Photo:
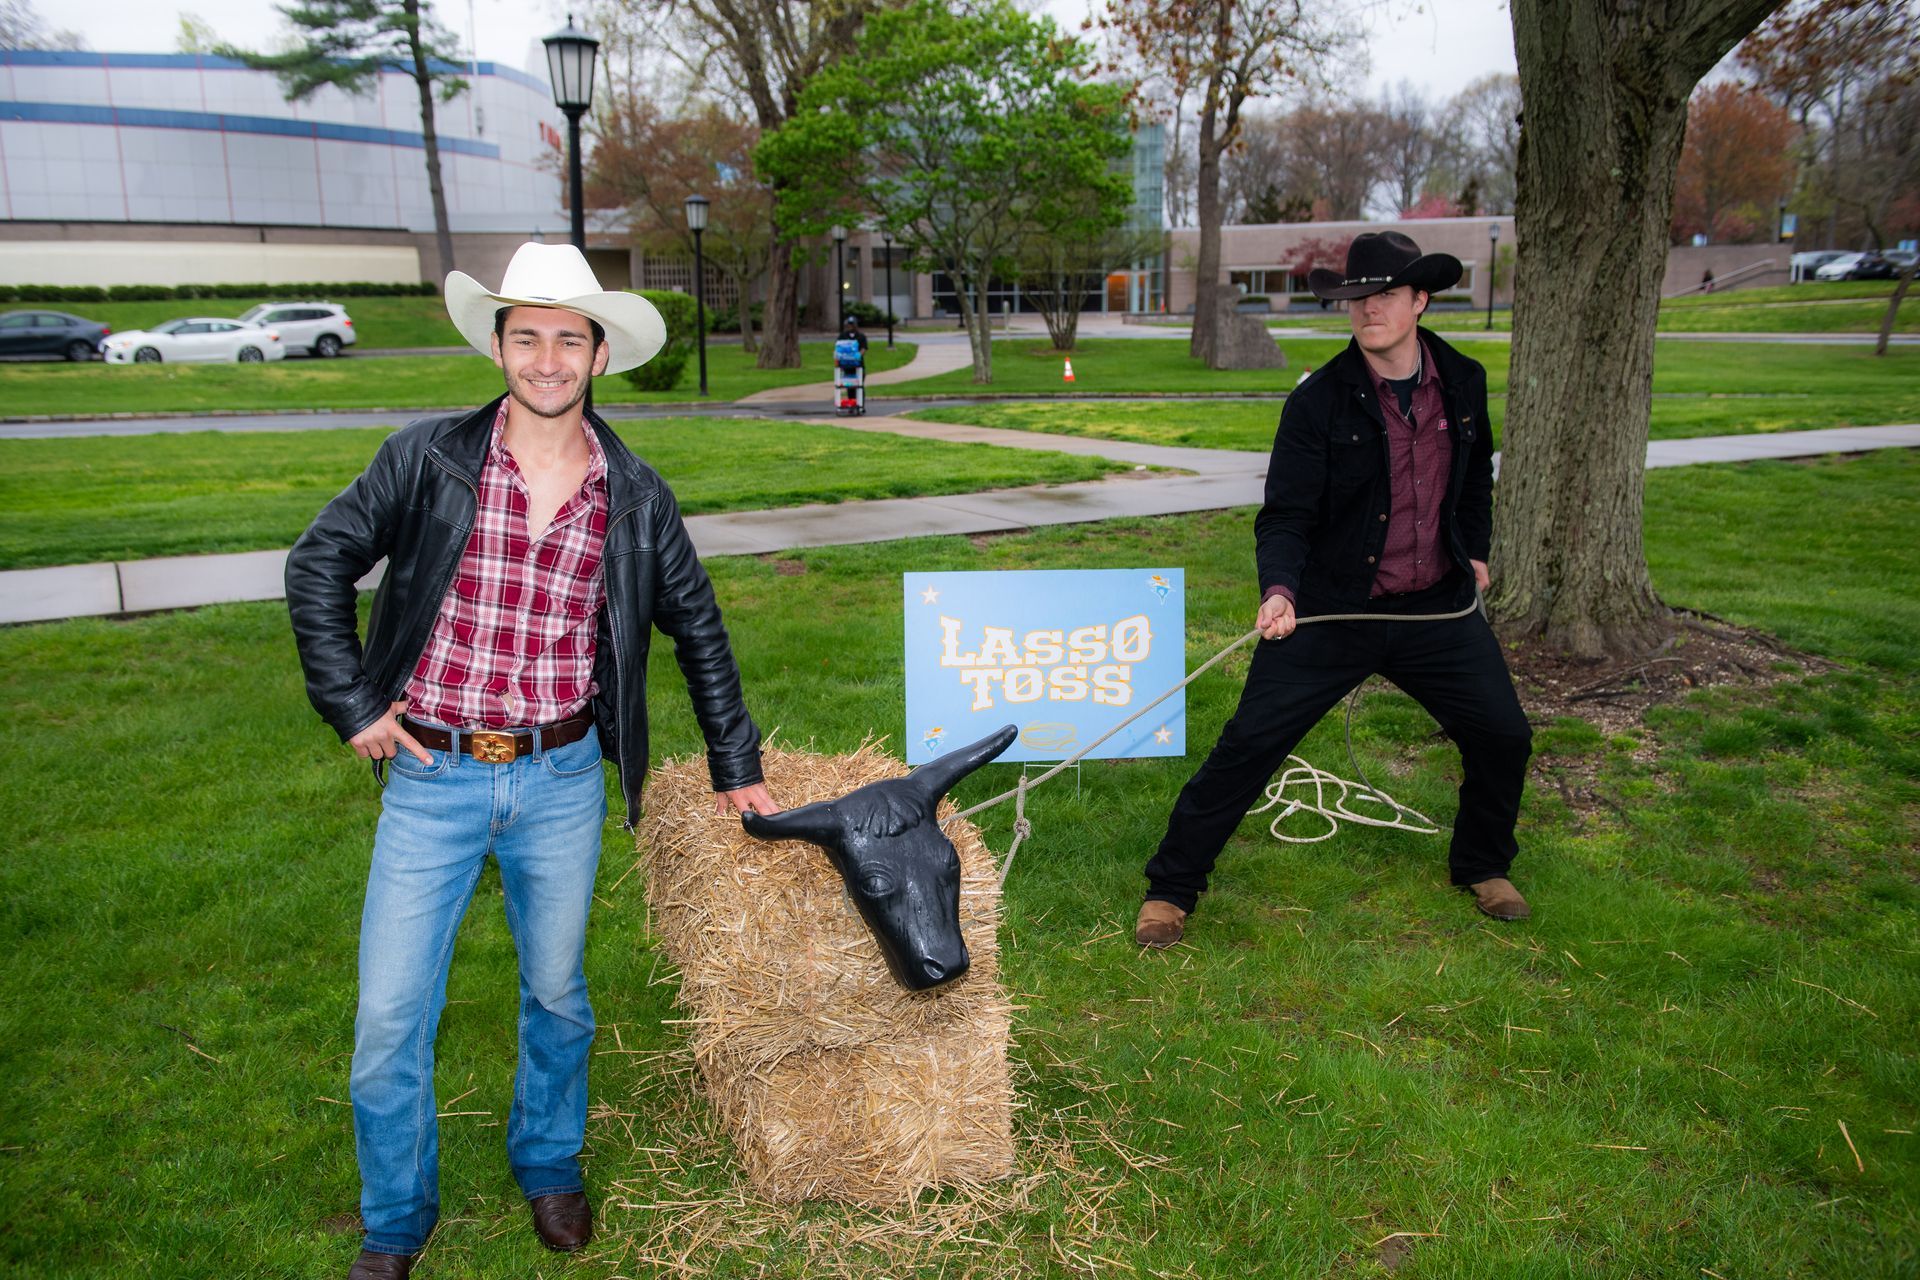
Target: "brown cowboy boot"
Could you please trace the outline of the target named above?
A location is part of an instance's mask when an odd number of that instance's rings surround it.
[[[398,1255],[375,1252],[363,1249],[348,1272],[348,1280],[407,1280],[415,1260],[415,1255]]]
[[[1143,904],[1137,920],[1135,939],[1140,946],[1158,949],[1169,947],[1180,941],[1184,931],[1184,922],[1188,913],[1172,904],[1161,900],[1147,900]]]
[[[1530,906],[1511,882],[1504,878],[1491,878],[1466,887],[1474,895],[1477,908],[1486,915],[1504,921],[1516,921],[1530,918]]]
[[[592,1230],[590,1205],[584,1192],[544,1194],[530,1202],[534,1227],[543,1244],[549,1249],[558,1252],[573,1252],[585,1246],[591,1240]]]

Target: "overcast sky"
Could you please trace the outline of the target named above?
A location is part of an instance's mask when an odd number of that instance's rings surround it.
[[[1423,87],[1432,98],[1445,99],[1481,75],[1515,69],[1507,0],[1372,0],[1367,18],[1370,71],[1365,87],[1369,95],[1403,78]],[[224,39],[249,47],[265,47],[282,28],[276,8],[262,0],[86,0],[78,5],[37,0],[35,6],[48,26],[79,32],[96,52],[169,52],[175,48],[181,13],[191,13],[211,24]],[[544,68],[537,47],[539,39],[564,25],[568,6],[561,0],[437,0],[436,13],[465,43],[470,33],[479,58],[528,69]],[[1043,7],[1065,27],[1075,29],[1087,12],[1089,0],[1044,0]]]

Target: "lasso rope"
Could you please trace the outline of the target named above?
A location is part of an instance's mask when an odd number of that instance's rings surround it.
[[[1270,824],[1272,835],[1287,842],[1312,843],[1332,837],[1342,819],[1366,825],[1435,835],[1439,829],[1430,819],[1403,805],[1369,782],[1354,755],[1351,734],[1353,712],[1359,691],[1357,687],[1349,699],[1346,723],[1346,737],[1350,761],[1363,780],[1358,785],[1320,770],[1295,755],[1287,758],[1297,763],[1266,788],[1267,803],[1251,812],[1264,812],[1278,804],[1286,805]],[[1011,799],[1015,801],[1014,839],[1001,868],[999,885],[1003,888],[1021,844],[1033,829],[1025,814],[1026,794],[1073,765],[1261,634],[1256,627],[1232,641],[1183,679],[1073,755],[1031,780],[1023,776],[1014,788],[950,816],[946,824],[966,818]],[[1473,604],[1452,613],[1415,615],[1363,613],[1315,615],[1297,619],[1296,627],[1339,621],[1368,622],[1436,622],[1460,619],[1484,607],[1477,591]],[[1280,833],[1280,824],[1296,812],[1311,811],[1328,820],[1330,829],[1319,836],[1295,837]],[[1396,811],[1392,819],[1383,819],[1353,812],[1345,806],[1350,792],[1356,803],[1384,803]],[[1287,786],[1313,785],[1316,803],[1282,799]],[[1337,785],[1339,793],[1330,805],[1325,802],[1325,788]],[[1405,817],[1417,819],[1419,826],[1401,821]]]

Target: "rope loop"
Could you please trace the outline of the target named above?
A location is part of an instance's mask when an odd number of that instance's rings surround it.
[[[1278,839],[1292,843],[1316,843],[1336,834],[1340,820],[1422,834],[1438,834],[1439,828],[1429,818],[1401,804],[1369,782],[1353,753],[1351,729],[1358,688],[1348,702],[1346,725],[1349,757],[1363,781],[1357,785],[1313,766],[1296,756],[1288,756],[1291,767],[1266,788],[1267,803],[1251,812],[1264,812],[1278,804],[1284,806],[1270,824],[1270,832]],[[950,816],[942,826],[976,814],[1011,799],[1015,801],[1014,838],[1001,869],[998,885],[1003,888],[1021,843],[1033,832],[1024,812],[1027,793],[1078,762],[1246,644],[1261,636],[1257,627],[1235,639],[1176,684],[1073,755],[1031,780],[1023,773],[1014,788]],[[1356,613],[1315,615],[1297,619],[1297,626],[1331,622],[1439,622],[1459,619],[1486,608],[1476,588],[1474,603],[1463,609],[1443,614]],[[1278,829],[1283,821],[1299,811],[1312,811],[1329,822],[1329,829],[1320,835],[1305,837],[1286,836]],[[1385,819],[1352,811],[1346,807],[1350,793],[1354,804],[1381,804],[1394,810],[1394,817]],[[1313,785],[1315,802],[1282,798],[1287,787]],[[1331,785],[1340,789],[1330,805],[1326,803],[1325,788]]]

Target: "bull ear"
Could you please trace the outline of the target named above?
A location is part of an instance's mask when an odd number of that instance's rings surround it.
[[[1017,726],[1010,724],[974,743],[945,754],[916,768],[908,780],[929,805],[929,810],[960,781],[973,771],[996,758],[1012,744],[1018,733]]]
[[[827,803],[821,802],[769,816],[747,811],[741,814],[742,825],[751,836],[767,841],[798,840],[826,846],[839,829],[827,809]]]

